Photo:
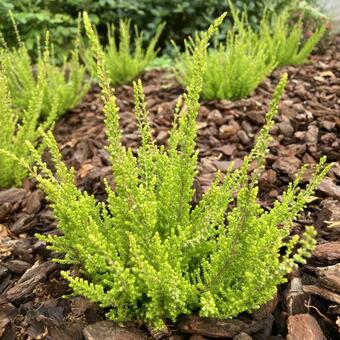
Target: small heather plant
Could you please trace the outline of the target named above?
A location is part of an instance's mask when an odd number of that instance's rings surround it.
[[[218,99],[224,99],[235,100],[247,97],[272,71],[276,65],[275,61],[268,61],[267,54],[267,47],[264,42],[259,39],[257,35],[247,24],[245,17],[239,19],[230,2],[236,24],[227,33],[226,41],[220,44],[214,49],[209,50],[207,62],[207,67],[208,71],[204,75],[204,87],[202,90],[202,97],[207,100]],[[199,45],[199,39],[190,39],[185,43],[186,48],[184,54],[180,55],[177,59],[175,70],[179,82],[184,85],[188,85],[191,80],[194,66],[194,60],[193,55],[197,42]]]
[[[156,58],[158,51],[156,45],[165,25],[158,26],[155,34],[146,48],[143,48],[143,32],[139,32],[137,26],[135,26],[135,38],[132,44],[131,39],[130,28],[131,24],[130,20],[125,20],[121,19],[119,23],[119,37],[118,42],[115,36],[116,30],[114,25],[108,26],[108,35],[107,33],[108,44],[105,48],[104,59],[112,85],[117,85],[130,82],[143,72],[150,63]],[[90,51],[84,50],[84,59],[91,73],[94,75],[96,74],[96,63],[95,58]],[[133,51],[132,45],[135,47]]]
[[[41,159],[40,154],[30,147],[37,166],[30,168],[23,159],[18,161],[28,168],[46,193],[63,236],[39,236],[55,251],[64,255],[57,262],[76,265],[80,268],[80,277],[71,272],[62,272],[76,294],[84,295],[108,310],[107,317],[116,321],[141,320],[158,330],[164,326],[164,319],[176,320],[180,315],[198,313],[205,317],[230,318],[244,311],[250,311],[259,307],[273,296],[279,284],[285,281],[285,275],[309,256],[315,243],[313,227],[307,227],[302,235],[290,237],[290,229],[294,220],[304,207],[330,167],[322,157],[306,189],[298,187],[305,168],[298,174],[296,179],[270,211],[264,211],[257,202],[258,180],[264,167],[273,121],[286,80],[282,78],[274,94],[264,126],[250,155],[245,158],[240,169],[233,171],[229,168],[222,183],[219,173],[211,187],[195,207],[191,204],[194,193],[193,184],[197,172],[198,150],[194,147],[197,130],[196,120],[199,108],[199,98],[204,82],[203,74],[207,64],[207,44],[223,19],[223,14],[195,44],[191,77],[184,99],[185,106],[179,100],[167,150],[163,147],[158,148],[153,140],[141,82],[134,83],[136,117],[141,137],[141,145],[136,156],[122,145],[118,106],[107,74],[104,54],[86,13],[84,13],[85,26],[97,64],[97,70],[101,88],[108,139],[114,177],[114,190],[106,182],[107,202],[97,202],[93,196],[76,188],[74,181],[74,169],[67,170],[51,132],[45,134],[44,139],[50,150],[56,169],[55,176]],[[236,206],[225,216],[228,205],[233,202]],[[256,170],[249,175],[250,165],[257,162]],[[237,191],[237,199],[232,198]]]
[[[276,61],[278,66],[303,64],[324,35],[326,31],[326,24],[318,22],[318,26],[310,35],[306,41],[302,18],[294,22],[289,10],[283,10],[280,14],[273,16],[271,21],[266,14],[260,25],[259,38],[265,42],[269,59]]]
[[[41,114],[44,93],[45,81],[45,74],[43,69],[37,74],[37,81],[32,91],[27,108],[21,114],[13,108],[13,102],[8,85],[9,81],[4,74],[0,72],[0,123],[1,127],[0,140],[0,188],[7,188],[13,185],[18,186],[27,175],[28,171],[25,167],[20,167],[15,159],[8,154],[13,155],[19,158],[24,158],[30,167],[33,162],[29,148],[29,146],[24,142],[29,141],[32,145],[36,146],[41,135],[37,128],[40,126],[41,132],[50,128],[57,114],[57,104],[52,105],[51,112],[47,120],[43,124],[39,125],[39,118]],[[36,153],[41,155],[42,149],[41,147]]]
[[[88,91],[90,86],[85,80],[85,67],[79,64],[79,32],[76,41],[75,48],[69,57],[64,59],[62,67],[57,67],[53,53],[53,46],[49,42],[49,33],[46,34],[45,46],[45,50],[43,54],[39,53],[39,57],[35,66],[25,45],[20,39],[19,33],[14,22],[13,23],[17,34],[18,44],[18,49],[9,49],[3,38],[0,50],[0,70],[5,74],[8,79],[8,85],[14,105],[20,110],[27,108],[32,94],[35,90],[37,79],[36,74],[43,68],[46,77],[41,114],[41,119],[47,120],[52,108],[57,101],[57,119],[68,110],[76,106]]]

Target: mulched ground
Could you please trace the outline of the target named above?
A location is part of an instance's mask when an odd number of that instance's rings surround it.
[[[289,276],[289,283],[281,286],[277,296],[259,311],[249,315],[243,315],[238,319],[219,323],[191,318],[184,319],[179,325],[169,325],[173,332],[168,339],[203,339],[211,337],[242,339],[283,339],[288,335],[288,339],[336,339],[340,334],[340,225],[333,222],[340,221],[340,36],[336,41],[324,55],[312,57],[312,63],[299,67],[289,67],[278,70],[260,86],[250,98],[234,102],[224,100],[201,103],[199,119],[198,145],[200,152],[200,163],[196,199],[200,197],[210,184],[217,170],[225,171],[232,160],[240,167],[243,158],[251,149],[256,135],[264,121],[264,116],[274,88],[283,72],[288,72],[289,80],[272,133],[274,140],[271,144],[265,172],[260,181],[260,202],[265,207],[270,207],[273,201],[279,197],[302,163],[315,164],[322,154],[336,164],[322,183],[313,200],[297,222],[292,232],[298,233],[303,226],[313,224],[318,228],[318,245],[311,260],[306,265]],[[23,187],[0,191],[0,339],[140,339],[147,338],[146,330],[140,331],[134,328],[114,329],[106,322],[96,323],[105,319],[104,314],[96,305],[81,297],[62,299],[62,295],[70,293],[66,282],[59,277],[61,266],[53,263],[50,251],[46,250],[44,243],[33,237],[36,232],[47,234],[56,233],[56,222],[46,203],[43,194],[32,180],[24,180]],[[103,178],[112,178],[109,158],[105,148],[106,142],[99,89],[95,86],[80,106],[66,115],[55,127],[55,134],[66,163],[75,167],[77,174],[77,185],[95,195],[98,200],[105,200]],[[162,71],[150,71],[143,76],[144,88],[156,140],[160,144],[166,144],[176,100],[184,91],[170,75]],[[118,102],[121,112],[124,144],[136,151],[139,141],[134,118],[132,90],[130,86],[122,86],[117,89]]]

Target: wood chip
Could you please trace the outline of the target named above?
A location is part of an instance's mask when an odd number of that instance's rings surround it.
[[[303,289],[304,292],[320,296],[327,300],[340,304],[340,295],[327,289],[313,285],[305,285],[304,284]]]
[[[188,316],[181,320],[178,325],[178,329],[185,333],[198,334],[205,336],[212,337],[220,338],[233,337],[242,332],[250,334],[260,331],[264,326],[265,320],[245,322],[237,319],[226,320],[222,320],[210,318],[203,318],[196,316]]]

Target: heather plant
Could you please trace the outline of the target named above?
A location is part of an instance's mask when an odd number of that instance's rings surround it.
[[[20,111],[27,108],[37,83],[37,79],[36,74],[43,68],[46,79],[44,83],[44,93],[41,114],[41,118],[46,120],[52,110],[52,106],[57,102],[57,119],[68,110],[76,106],[88,91],[90,86],[88,81],[85,80],[85,67],[80,64],[78,46],[79,37],[77,38],[74,49],[68,58],[64,58],[62,67],[57,66],[54,56],[53,47],[49,42],[49,34],[46,35],[45,48],[44,53],[38,52],[39,57],[36,64],[34,65],[27,48],[21,40],[15,24],[13,21],[15,30],[17,32],[18,48],[8,48],[3,38],[2,41],[2,47],[0,47],[0,69],[6,76],[8,80],[8,87],[10,91],[13,103]]]
[[[13,100],[10,93],[8,85],[9,81],[4,74],[0,72],[0,123],[1,127],[0,140],[0,188],[6,188],[15,185],[21,185],[22,179],[27,176],[28,170],[24,167],[20,167],[17,161],[8,155],[8,153],[24,159],[29,166],[33,162],[29,148],[25,141],[29,141],[32,145],[36,146],[41,135],[37,128],[40,126],[40,131],[44,131],[50,128],[54,120],[57,113],[57,106],[55,102],[52,106],[51,112],[47,119],[43,124],[39,125],[39,118],[41,114],[44,93],[45,81],[45,74],[43,69],[37,74],[37,81],[35,86],[32,90],[31,97],[26,109],[20,114],[13,107]],[[43,150],[41,147],[36,153],[40,155]]]
[[[228,31],[225,43],[219,43],[215,49],[209,50],[207,61],[207,67],[208,71],[203,76],[204,82],[204,86],[202,90],[202,97],[207,100],[216,99],[224,99],[235,100],[247,97],[272,71],[276,65],[276,60],[268,60],[267,53],[267,47],[264,41],[259,39],[257,34],[247,25],[247,21],[244,15],[241,19],[236,13],[230,2],[230,5],[232,9],[235,25]],[[190,38],[186,43],[185,53],[178,55],[175,70],[179,82],[184,85],[188,85],[191,80],[194,66],[194,60],[193,55],[195,50],[196,44],[199,44],[199,40]]]
[[[48,243],[50,249],[61,254],[55,261],[76,266],[81,270],[79,274],[69,271],[62,272],[75,293],[86,296],[108,310],[107,317],[115,321],[140,320],[157,329],[162,328],[165,319],[176,320],[180,315],[196,313],[206,317],[231,318],[244,311],[250,311],[259,307],[274,295],[277,285],[285,281],[285,275],[310,255],[314,245],[315,229],[307,226],[303,234],[290,237],[290,229],[294,220],[304,207],[330,167],[322,157],[308,185],[304,189],[299,187],[299,180],[303,177],[305,166],[270,211],[264,211],[257,201],[258,180],[264,167],[273,121],[286,80],[282,78],[273,96],[264,126],[250,155],[245,158],[240,169],[232,171],[232,164],[222,180],[219,172],[211,187],[195,207],[191,204],[194,193],[193,182],[197,172],[198,151],[195,146],[200,93],[204,84],[203,72],[207,66],[207,44],[223,19],[223,14],[195,44],[191,77],[184,99],[184,105],[179,99],[167,149],[157,146],[153,140],[141,82],[134,83],[136,117],[141,139],[138,156],[122,145],[118,105],[107,74],[104,54],[85,12],[84,17],[85,26],[97,64],[97,71],[102,93],[107,134],[114,178],[114,189],[106,182],[107,202],[96,202],[94,196],[77,189],[74,180],[75,169],[68,170],[63,162],[52,133],[44,134],[44,141],[48,146],[55,165],[55,175],[42,160],[39,153],[30,146],[37,166],[31,167],[22,159],[18,161],[30,171],[47,195],[63,236],[38,236]],[[234,208],[226,213],[229,204],[234,202]],[[250,172],[253,162],[258,163],[254,171]]]
[[[313,31],[308,31],[308,36],[305,35],[304,22],[303,17],[293,19],[291,12],[288,9],[283,11],[269,20],[267,16],[265,16],[261,23],[259,34],[259,38],[265,42],[269,59],[276,61],[278,66],[291,65],[298,65],[304,63],[326,32],[326,25],[322,22],[314,20],[314,23],[317,23],[317,27]]]
[[[108,43],[105,48],[104,59],[112,85],[117,85],[130,82],[143,72],[149,64],[156,59],[158,51],[155,46],[164,27],[164,24],[158,26],[155,34],[151,39],[147,47],[143,48],[143,32],[139,32],[137,26],[135,26],[135,38],[132,43],[130,29],[131,24],[130,20],[119,20],[119,39],[116,39],[115,25],[108,25],[108,32],[107,37]],[[87,64],[91,74],[96,75],[96,61],[90,50],[84,49],[84,61]]]

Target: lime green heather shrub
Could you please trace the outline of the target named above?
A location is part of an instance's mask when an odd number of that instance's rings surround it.
[[[303,23],[302,19],[295,21],[295,23],[292,19],[290,10],[285,10],[270,19],[265,15],[261,23],[259,34],[259,38],[264,41],[267,46],[268,59],[276,61],[278,66],[291,65],[298,65],[304,63],[326,32],[326,26],[322,23],[318,22],[318,26],[307,40],[305,38]]]
[[[55,259],[60,263],[77,265],[81,272],[79,277],[70,272],[63,272],[75,294],[81,294],[108,309],[107,317],[118,322],[140,320],[157,329],[162,328],[164,319],[176,320],[180,315],[198,313],[204,317],[231,318],[244,311],[250,311],[259,307],[274,295],[277,285],[285,281],[285,275],[299,263],[304,263],[313,248],[315,232],[311,226],[300,236],[289,237],[292,223],[306,204],[329,168],[323,158],[316,167],[314,175],[305,189],[300,189],[298,184],[304,172],[304,168],[284,194],[281,202],[277,201],[271,211],[264,211],[257,202],[258,180],[264,167],[273,120],[286,80],[285,76],[276,89],[269,111],[266,116],[267,122],[259,134],[256,145],[239,170],[228,170],[222,183],[220,172],[210,189],[194,208],[191,204],[194,193],[193,182],[197,172],[198,150],[194,147],[197,130],[196,121],[199,108],[199,97],[203,84],[203,73],[207,64],[206,50],[209,39],[223,19],[224,15],[217,19],[196,45],[193,55],[194,62],[191,77],[184,99],[185,106],[179,100],[167,150],[157,147],[152,138],[141,82],[134,83],[136,117],[141,137],[141,144],[137,157],[122,145],[117,103],[107,75],[104,54],[85,12],[84,17],[85,25],[97,63],[97,67],[102,93],[109,146],[115,183],[114,190],[106,183],[107,202],[96,202],[94,196],[76,189],[73,169],[68,170],[63,162],[52,134],[45,134],[45,142],[49,147],[56,169],[55,176],[40,159],[40,154],[30,147],[37,164],[30,171],[47,195],[63,236],[39,236],[56,252],[63,254],[63,258]],[[226,209],[237,191],[238,193],[234,208],[225,216]],[[256,170],[248,176],[249,165],[257,161]]]
[[[24,43],[22,43],[18,34],[18,41],[19,45],[17,49],[7,47],[3,40],[0,49],[0,70],[5,74],[8,79],[8,87],[12,96],[14,105],[21,110],[27,108],[37,83],[36,73],[43,68],[46,77],[41,114],[41,119],[47,119],[52,107],[56,101],[58,105],[57,112],[57,117],[59,117],[67,111],[77,105],[88,91],[90,86],[89,82],[85,82],[85,67],[79,63],[78,42],[69,57],[65,58],[62,67],[57,66],[54,58],[53,47],[51,48],[49,41],[49,34],[46,35],[45,50],[43,54],[40,53],[37,63],[34,65],[27,49]]]
[[[224,99],[235,100],[247,97],[272,71],[276,65],[275,61],[268,61],[267,52],[267,47],[264,41],[259,39],[257,34],[248,26],[245,18],[239,19],[234,12],[236,23],[227,33],[226,41],[220,44],[214,49],[209,50],[207,61],[207,71],[203,76],[203,80],[204,86],[202,90],[202,97],[207,100],[218,99]],[[189,39],[186,43],[186,48],[184,53],[178,56],[175,69],[179,82],[186,86],[191,82],[194,65],[194,58],[193,56],[196,44],[199,44],[199,40]]]
[[[119,20],[119,39],[117,40],[115,36],[116,34],[114,25],[108,26],[108,32],[107,37],[108,43],[105,48],[104,59],[112,85],[124,84],[130,82],[143,72],[150,63],[156,58],[158,51],[155,46],[164,27],[164,24],[158,26],[155,34],[150,40],[149,44],[145,49],[143,46],[143,32],[139,32],[137,26],[134,27],[135,31],[135,37],[133,43],[131,40],[130,28],[131,24],[130,20]],[[95,58],[90,51],[85,49],[83,54],[85,62],[88,66],[90,71],[94,76],[96,73],[96,63]]]
[[[38,130],[39,124],[38,120],[41,114],[45,81],[45,74],[42,69],[38,74],[36,84],[32,91],[27,108],[19,114],[13,107],[13,101],[8,86],[9,81],[4,74],[0,73],[0,158],[0,188],[6,188],[14,185],[19,186],[24,178],[27,176],[27,168],[19,166],[17,161],[7,154],[8,153],[25,159],[28,165],[32,165],[32,159],[29,147],[24,141],[29,141],[32,145],[36,146],[41,135]],[[55,119],[57,106],[53,105],[48,118],[40,127],[41,131],[47,130],[52,124]],[[38,155],[44,150],[39,148]]]

